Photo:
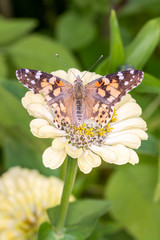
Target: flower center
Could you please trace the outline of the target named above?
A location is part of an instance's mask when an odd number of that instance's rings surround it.
[[[19,230],[25,235],[26,239],[33,239],[31,240],[36,239],[37,234],[38,230],[39,227],[41,223],[45,220],[46,220],[45,209],[41,209],[41,211],[39,213],[35,211],[36,212],[31,212],[33,213],[29,216],[25,216],[27,217],[25,218],[21,221],[20,222],[17,226],[18,231]]]
[[[106,126],[102,127],[99,125],[92,122],[93,123],[86,123],[81,125],[80,123],[78,127],[72,124],[67,124],[62,120],[61,125],[62,123],[62,129],[66,131],[68,133],[69,143],[79,148],[83,147],[86,148],[91,145],[94,144],[99,146],[102,144],[109,133],[112,132],[113,127],[110,127],[110,123],[113,122],[117,121],[117,115],[115,111],[114,112],[110,121]]]

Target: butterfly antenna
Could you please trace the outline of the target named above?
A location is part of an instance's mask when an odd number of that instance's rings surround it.
[[[103,56],[102,54],[95,63],[86,71],[85,72],[81,78],[83,78],[85,74],[89,71],[100,61]]]
[[[62,63],[67,69],[71,71],[73,75],[77,78],[76,76],[70,68],[63,62],[58,54],[56,54],[56,56]]]

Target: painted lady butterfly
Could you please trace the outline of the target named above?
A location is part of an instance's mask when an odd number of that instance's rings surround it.
[[[28,69],[21,69],[16,71],[16,75],[18,79],[23,85],[29,89],[34,91],[34,93],[41,93],[44,97],[47,104],[52,106],[54,110],[55,116],[54,122],[60,129],[62,119],[64,119],[65,123],[76,125],[83,124],[87,120],[92,118],[98,123],[102,126],[106,125],[111,118],[113,113],[114,105],[119,102],[124,95],[140,84],[143,78],[143,72],[138,70],[123,71],[101,77],[89,83],[84,86],[82,81],[78,75],[75,80],[73,85],[65,80],[51,74],[39,71]]]

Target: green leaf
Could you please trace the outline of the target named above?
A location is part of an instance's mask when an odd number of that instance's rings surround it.
[[[0,124],[2,124],[4,126],[12,127],[10,126],[18,125],[22,127],[24,130],[24,124],[23,120],[27,122],[30,118],[25,109],[24,110],[19,100],[11,93],[7,90],[1,85],[0,86],[0,107],[1,111],[0,118]]]
[[[127,46],[125,50],[126,56],[126,63],[133,66],[138,69],[141,69],[145,64],[148,60],[155,49],[159,41],[160,31],[160,18],[155,18],[155,19],[148,21],[140,31],[133,41]]]
[[[110,22],[111,35],[110,38],[110,71],[111,73],[116,71],[119,66],[124,64],[124,53],[123,44],[121,38],[119,26],[116,16],[116,14],[114,10],[111,11]]]
[[[59,41],[67,47],[75,50],[84,47],[93,41],[94,38],[96,34],[96,28],[94,24],[84,17],[81,16],[73,12],[68,12],[60,16],[59,20],[57,24],[57,37]]]
[[[38,240],[56,240],[57,238],[56,239],[55,234],[53,230],[51,225],[48,223],[46,222],[42,224],[41,225],[39,229],[38,236]]]
[[[160,154],[159,152],[158,161],[158,179],[156,188],[154,198],[155,202],[160,202]],[[160,143],[159,146],[160,148]]]
[[[11,20],[0,18],[0,45],[5,45],[10,43],[27,33],[33,29],[37,26],[37,21],[33,19],[13,19]]]
[[[95,70],[97,74],[106,75],[106,74],[110,74],[111,73],[109,68],[110,62],[110,58],[109,57],[107,58],[100,64],[99,65],[97,69]]]
[[[145,73],[144,76],[144,78],[141,85],[138,86],[137,90],[138,92],[147,93],[155,93],[160,94],[160,80],[157,78],[147,73]]]
[[[153,11],[154,16],[155,14],[155,10],[159,11],[160,7],[159,2],[159,0],[151,0],[153,1],[147,0],[140,0],[142,1],[136,0],[131,0],[121,8],[120,15],[121,16],[125,17],[130,16],[131,18],[135,17],[132,15],[136,14],[136,16],[140,16],[140,18],[142,14],[146,14],[146,12],[150,11],[150,15],[152,15],[151,11],[152,12]],[[137,21],[138,22],[136,18],[135,21]]]
[[[3,139],[2,143],[3,149],[3,158],[4,166],[5,170],[9,169],[10,167],[17,166],[17,165],[23,167],[31,169],[36,169],[42,174],[46,176],[54,176],[52,175],[59,177],[60,175],[60,169],[56,169],[54,170],[47,168],[43,165],[42,158],[42,154],[43,152],[46,148],[45,143],[41,140],[35,138],[31,134],[31,139],[26,136],[25,136],[20,132],[19,131],[19,136],[6,136],[6,139]]]
[[[124,166],[118,169],[113,175],[110,179],[109,183],[106,190],[106,194],[108,198],[112,203],[112,207],[111,212],[113,216],[116,220],[120,222],[135,239],[140,240],[159,240],[160,232],[159,224],[160,220],[160,202],[157,203],[153,201],[156,183],[157,181],[157,163],[151,158],[140,159],[140,163],[134,167],[129,165]]]
[[[108,73],[112,73],[116,71],[120,65],[123,65],[124,63],[125,58],[124,53],[123,44],[121,38],[120,31],[118,23],[116,16],[116,14],[114,10],[111,11],[110,22],[110,54],[109,58],[104,61],[97,69],[96,72],[105,75]]]
[[[20,102],[21,102],[21,98],[24,97],[24,96],[27,91],[27,90],[22,84],[17,81],[19,80],[15,81],[13,79],[1,78],[0,79],[0,85],[7,91],[11,94],[15,96],[18,100]]]
[[[53,175],[53,171],[48,171],[44,166],[42,162],[42,154],[44,149],[40,146],[42,145],[37,146],[38,144],[39,143],[35,144],[34,139],[24,138],[24,135],[20,132],[19,131],[19,136],[13,135],[15,136],[9,136],[5,139],[3,141],[3,149],[4,165],[5,169],[9,169],[9,168],[17,165],[22,167],[26,167],[32,169],[38,169],[41,173],[45,173],[45,175],[50,175],[46,173],[52,172],[52,176]],[[37,147],[39,147],[39,151],[37,151]],[[31,141],[28,143],[29,139]]]
[[[93,66],[96,61],[100,56],[103,52],[106,56],[105,52],[106,54],[108,51],[108,44],[106,44],[106,40],[105,39],[101,39],[97,36],[92,43],[88,46],[82,49],[78,52],[78,58],[80,61],[83,67],[83,71],[84,69],[88,69],[92,66]],[[99,63],[99,64],[95,65],[97,67],[93,67],[92,71],[98,67],[98,66],[105,58],[102,58]],[[95,51],[95,49],[98,49],[98,51]]]
[[[137,151],[139,154],[143,154],[157,157],[158,155],[158,142],[155,137],[150,134],[148,134],[148,140],[146,141],[142,141],[142,143],[140,147]]]
[[[59,236],[54,232],[52,226],[48,223],[46,222],[42,224],[41,225],[39,229],[38,236],[38,240],[84,240],[84,238],[83,237],[78,234],[80,233],[66,234],[67,233],[60,235],[62,236]]]
[[[99,221],[96,227],[89,238],[86,240],[100,240],[98,239],[103,240],[110,239],[111,236],[117,234],[121,230],[121,226],[115,222],[111,222],[107,221],[105,222]]]
[[[8,73],[7,63],[4,55],[2,54],[0,54],[0,77],[6,77]]]
[[[39,34],[34,34],[34,35],[27,37],[26,38],[21,40],[8,48],[7,50],[9,54],[17,68],[28,68],[40,70],[47,72],[56,71],[54,70],[65,69],[66,71],[66,67],[57,59],[56,54],[57,52],[61,57],[62,55],[63,61],[67,64],[69,68],[72,67],[79,68],[79,65],[76,60],[70,52],[62,45],[55,41],[54,41],[48,37],[45,37]]]
[[[82,200],[80,201],[76,201],[69,204],[69,207],[67,215],[66,223],[65,228],[66,226],[66,232],[70,234],[75,232],[80,233],[85,238],[89,236],[93,230],[96,224],[98,219],[108,211],[110,205],[108,201],[100,200]],[[59,206],[47,210],[49,218],[53,226],[55,226],[58,218],[59,210]]]
[[[58,235],[56,239],[59,240],[59,239],[62,240],[83,240],[86,238],[83,238],[80,232],[75,232],[71,233],[64,233],[64,234],[60,239]]]

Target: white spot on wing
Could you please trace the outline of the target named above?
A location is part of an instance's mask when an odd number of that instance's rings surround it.
[[[123,73],[122,72],[118,72],[117,75],[119,76],[123,76]]]
[[[42,75],[42,72],[40,71],[38,71],[35,76],[36,79],[40,79],[40,75]]]
[[[124,78],[123,74],[122,76],[121,74],[119,77],[120,80],[123,80]]]
[[[126,81],[125,80],[124,85],[128,85],[129,83],[130,82]]]
[[[29,73],[29,70],[27,69],[25,69],[25,73]]]
[[[35,84],[35,81],[33,80],[30,81],[32,82],[30,83]]]
[[[132,70],[131,69],[130,74],[134,74],[134,70]]]

